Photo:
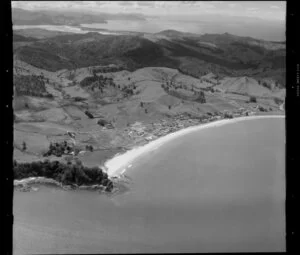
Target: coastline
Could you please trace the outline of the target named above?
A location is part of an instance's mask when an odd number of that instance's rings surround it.
[[[226,124],[235,123],[240,121],[257,119],[266,118],[285,118],[285,115],[257,115],[253,116],[248,116],[238,117],[231,119],[226,119],[218,120],[203,124],[195,125],[197,126],[192,126],[182,129],[158,138],[144,145],[140,146],[134,148],[129,150],[122,154],[118,154],[104,163],[103,167],[109,178],[119,178],[126,172],[127,168],[131,167],[134,160],[146,153],[150,152],[156,149],[160,146],[173,139],[192,132],[197,131],[208,128],[221,126]]]
[[[48,185],[53,185],[59,188],[61,188],[65,190],[77,189],[86,190],[97,190],[100,192],[105,192],[105,186],[100,184],[86,185],[79,185],[75,184],[69,185],[65,185],[62,183],[50,178],[42,177],[30,177],[19,180],[14,180],[14,188],[16,188],[20,190],[21,191],[37,191],[31,186],[35,184]],[[114,191],[115,193],[116,189],[116,187]]]

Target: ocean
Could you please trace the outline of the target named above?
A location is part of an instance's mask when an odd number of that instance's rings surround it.
[[[242,121],[196,131],[174,139],[162,145],[158,148],[138,158],[126,172],[129,190],[125,193],[110,197],[90,191],[66,191],[49,187],[40,187],[39,191],[26,193],[15,191],[14,196],[14,254],[33,253],[110,253],[162,252],[272,252],[285,251],[285,127],[284,118],[262,118]]]

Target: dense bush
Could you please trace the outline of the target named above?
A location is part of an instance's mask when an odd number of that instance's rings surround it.
[[[88,168],[82,165],[80,161],[76,162],[76,164],[69,163],[65,164],[58,161],[54,161],[50,162],[49,160],[33,162],[29,163],[18,163],[14,159],[13,169],[14,175],[14,179],[22,179],[30,177],[44,177],[53,179],[65,185],[75,184],[78,185],[86,185],[101,184],[106,186],[106,191],[111,191],[113,187],[113,182],[109,179],[107,174],[97,167]]]
[[[203,91],[200,91],[198,96],[196,100],[197,102],[202,103],[206,103],[206,100],[205,95]]]
[[[113,79],[108,77],[104,77],[101,75],[97,76],[94,72],[94,74],[95,75],[84,78],[80,83],[80,86],[83,87],[87,87],[91,89],[95,89],[96,88],[101,90],[102,92],[104,87],[109,86],[116,87],[116,85],[113,80]]]
[[[94,117],[89,111],[85,111],[85,114],[91,119],[95,118]]]
[[[272,85],[264,81],[260,83],[262,86],[266,88],[271,90],[272,89]]]
[[[71,146],[65,141],[61,143],[50,143],[49,148],[49,150],[43,155],[44,157],[54,155],[58,157],[60,157],[64,154],[69,154],[74,151],[74,148]]]
[[[249,98],[249,102],[254,103],[258,102],[257,101],[256,97],[252,96]]]
[[[109,124],[109,122],[104,119],[99,119],[101,120],[98,120],[97,124],[101,126],[105,126]]]
[[[31,96],[44,97],[53,98],[53,95],[47,92],[45,85],[45,79],[43,76],[29,75],[16,75],[14,76],[14,80],[15,92],[17,96],[20,96],[24,95]]]
[[[93,83],[99,80],[97,76],[89,76],[91,77],[87,77],[83,79],[80,83],[80,86],[85,87],[89,86]]]
[[[274,102],[278,105],[280,105],[285,101],[279,98],[274,98]]]
[[[229,113],[226,112],[224,115],[224,118],[232,119],[233,117],[233,115]]]
[[[263,112],[267,112],[269,110],[261,106],[260,106],[258,107],[259,111]]]

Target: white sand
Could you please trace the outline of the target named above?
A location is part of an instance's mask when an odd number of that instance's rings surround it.
[[[277,115],[263,115],[261,116],[254,116],[240,117],[232,119],[224,119],[204,124],[200,124],[196,126],[192,126],[166,135],[148,143],[146,145],[134,148],[128,151],[123,154],[117,155],[111,159],[105,162],[104,167],[106,169],[107,173],[110,177],[119,175],[124,173],[127,167],[132,166],[132,162],[140,156],[156,149],[163,144],[173,139],[192,132],[201,130],[207,128],[220,126],[245,120],[265,118],[285,118],[285,116]]]

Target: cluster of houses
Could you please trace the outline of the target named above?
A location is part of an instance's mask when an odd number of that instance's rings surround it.
[[[133,139],[136,140],[144,139],[146,141],[150,141],[162,136],[179,130],[187,127],[210,122],[226,118],[234,118],[242,116],[248,116],[255,115],[255,112],[242,108],[237,109],[239,110],[229,112],[225,110],[223,112],[209,113],[205,115],[197,117],[193,117],[182,114],[177,116],[171,120],[169,119],[163,119],[157,122],[149,124],[144,124],[140,122],[136,122],[129,127],[128,136]]]

